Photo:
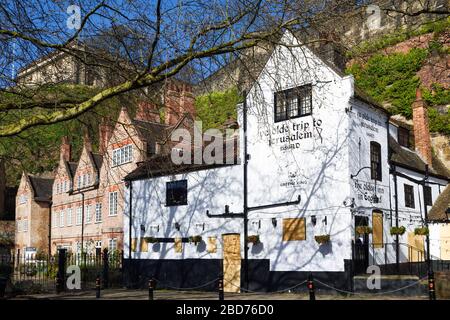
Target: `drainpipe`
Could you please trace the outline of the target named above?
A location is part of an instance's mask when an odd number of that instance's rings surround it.
[[[398,229],[399,226],[398,205],[398,191],[397,174],[396,167],[397,166],[393,165],[393,169],[392,171],[394,182],[395,212],[395,224]],[[399,236],[400,235],[396,234],[396,263],[397,271],[399,268]]]
[[[129,258],[131,262],[131,251],[132,233],[132,181],[130,181],[132,180],[128,181],[129,185],[129,225],[129,249],[128,247],[129,253]]]
[[[51,253],[51,238],[52,222],[51,224],[52,218],[52,201],[50,201],[49,206],[49,215],[48,224],[49,228],[48,235],[48,255],[52,254]]]
[[[247,98],[245,90],[243,93],[244,98],[243,107],[243,118],[244,152],[243,180],[243,208],[244,230],[244,273],[245,287],[248,291],[249,285],[249,278],[248,255],[248,194],[247,182],[248,170],[248,164],[249,156],[247,153]]]
[[[429,281],[432,279],[434,282],[433,266],[432,266],[430,250],[430,236],[429,232],[428,215],[427,205],[425,199],[425,184],[428,179],[429,169],[428,165],[429,164],[425,165],[425,176],[422,182],[423,201],[424,205],[424,211],[425,227],[427,228],[428,232],[426,236],[426,241],[427,251],[426,256],[428,269],[428,273]],[[434,300],[435,299],[431,294],[431,289],[430,291],[430,300]]]
[[[85,222],[84,215],[85,215],[84,208],[84,192],[81,192],[82,200],[82,211],[81,228],[81,255],[82,259],[84,255],[84,220]]]

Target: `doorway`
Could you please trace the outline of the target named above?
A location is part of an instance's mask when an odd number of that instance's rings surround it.
[[[240,279],[241,267],[240,238],[240,234],[222,234],[223,246],[223,270],[224,288],[224,292],[240,293],[241,280]]]
[[[368,216],[355,216],[355,229],[354,252],[354,272],[357,274],[366,273],[367,268],[369,264],[369,234],[365,233],[366,234],[357,234],[356,230],[358,226],[368,226],[369,220]]]

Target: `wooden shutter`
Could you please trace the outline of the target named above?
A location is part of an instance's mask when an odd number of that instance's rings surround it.
[[[383,213],[374,211],[372,215],[372,241],[375,249],[376,248],[383,248]]]
[[[283,241],[295,241],[306,240],[306,227],[305,218],[286,218],[288,219],[283,219]]]
[[[136,252],[137,240],[137,238],[132,238],[131,246],[131,250],[132,252]]]
[[[141,238],[140,241],[140,251],[143,252],[147,252],[148,250],[148,245],[147,240],[146,242],[144,238]]]

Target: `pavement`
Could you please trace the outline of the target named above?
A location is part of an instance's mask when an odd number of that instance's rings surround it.
[[[58,294],[54,293],[48,293],[20,295],[10,299],[17,300],[149,300],[148,290],[112,289],[105,289],[101,291],[100,299],[96,299],[96,295],[94,290],[86,291],[76,291],[66,292]],[[428,300],[427,296],[406,296],[366,294],[333,294],[316,292],[316,300]],[[224,293],[224,300],[309,300],[309,295],[305,293]],[[218,292],[185,291],[160,290],[154,290],[154,300],[218,300]]]

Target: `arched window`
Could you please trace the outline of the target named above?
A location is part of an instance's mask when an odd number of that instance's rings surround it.
[[[382,176],[381,155],[381,147],[379,143],[373,141],[371,142],[370,143],[370,152],[371,174],[371,179],[375,180],[382,181]]]

